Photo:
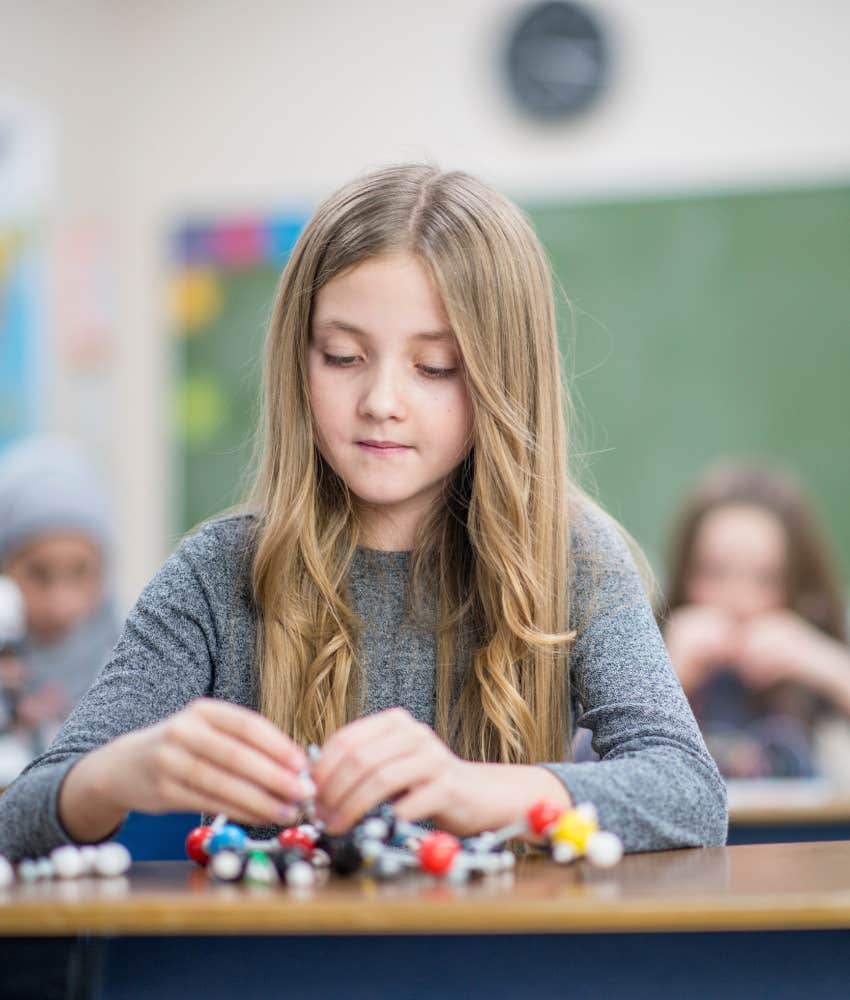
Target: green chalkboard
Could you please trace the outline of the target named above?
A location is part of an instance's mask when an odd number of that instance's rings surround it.
[[[789,466],[807,481],[838,549],[846,579],[850,561],[850,187],[595,203],[533,205],[528,210],[571,305],[560,304],[559,317],[569,378],[578,409],[584,476],[601,500],[643,544],[656,565],[661,560],[673,511],[683,490],[706,464],[725,456],[760,457]]]
[[[608,509],[622,520],[659,566],[672,512],[684,488],[707,463],[728,455],[770,458],[791,467],[809,483],[838,548],[846,577],[850,568],[850,186],[636,200],[526,205],[571,305],[560,302],[559,315],[567,371],[581,425],[577,439],[582,478]],[[180,469],[176,527],[182,531],[239,498],[256,414],[258,355],[278,276],[302,219],[282,227],[227,228],[227,222],[185,235],[176,319],[178,351],[176,412]]]

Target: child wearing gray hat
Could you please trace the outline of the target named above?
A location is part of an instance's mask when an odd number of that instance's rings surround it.
[[[0,452],[0,570],[6,590],[14,586],[20,593],[24,620],[23,636],[14,644],[15,663],[7,653],[0,677],[7,707],[6,732],[0,742],[0,785],[10,782],[21,765],[44,748],[106,660],[117,637],[117,622],[108,580],[111,555],[111,533],[107,502],[101,483],[80,449],[69,440],[47,436],[25,439]]]

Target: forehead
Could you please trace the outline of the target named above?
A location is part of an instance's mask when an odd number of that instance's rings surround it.
[[[312,321],[314,332],[339,330],[364,336],[417,336],[421,339],[452,339],[449,320],[442,299],[430,273],[420,259],[411,254],[397,254],[370,259],[339,275],[324,285],[314,297]]]
[[[98,545],[86,535],[76,531],[58,531],[43,535],[28,542],[10,557],[10,563],[62,564],[70,561],[97,560],[101,557]]]
[[[746,504],[731,504],[716,508],[705,515],[700,523],[695,539],[695,553],[698,558],[720,558],[738,565],[756,564],[761,565],[780,565],[785,558],[787,544],[783,524],[775,514],[758,506]]]

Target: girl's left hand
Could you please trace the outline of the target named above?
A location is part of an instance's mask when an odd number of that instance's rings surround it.
[[[330,833],[346,831],[372,808],[383,801],[392,800],[397,818],[413,821],[429,816],[439,820],[441,827],[461,831],[472,821],[469,813],[474,791],[469,768],[474,766],[456,757],[431,728],[417,721],[404,709],[394,708],[353,721],[336,732],[324,746],[321,757],[311,774],[317,788],[317,816],[325,822]]]
[[[353,721],[335,733],[324,746],[320,760],[310,773],[317,787],[317,814],[331,834],[345,832],[375,806],[390,799],[397,819],[413,822],[430,817],[438,827],[462,837],[513,823],[535,802],[543,798],[555,800],[566,809],[573,804],[569,793],[560,780],[544,766],[471,762],[455,756],[431,728],[415,720],[406,709],[396,708]]]

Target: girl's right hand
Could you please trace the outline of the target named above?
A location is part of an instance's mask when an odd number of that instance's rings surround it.
[[[670,617],[663,629],[663,634],[674,669],[686,693],[690,694],[700,688],[715,667],[732,663],[736,657],[738,637],[734,620],[716,608],[702,605],[689,605],[677,609]]]
[[[102,835],[83,820],[86,798],[96,797],[104,821],[110,810],[123,814],[133,810],[156,814],[173,811],[224,813],[236,821],[258,825],[290,823],[296,814],[296,804],[315,793],[311,782],[298,777],[307,761],[303,750],[266,718],[252,710],[217,699],[203,698],[192,702],[182,710],[152,726],[125,734],[81,759],[67,775],[60,796],[60,814],[65,828],[80,841]]]

